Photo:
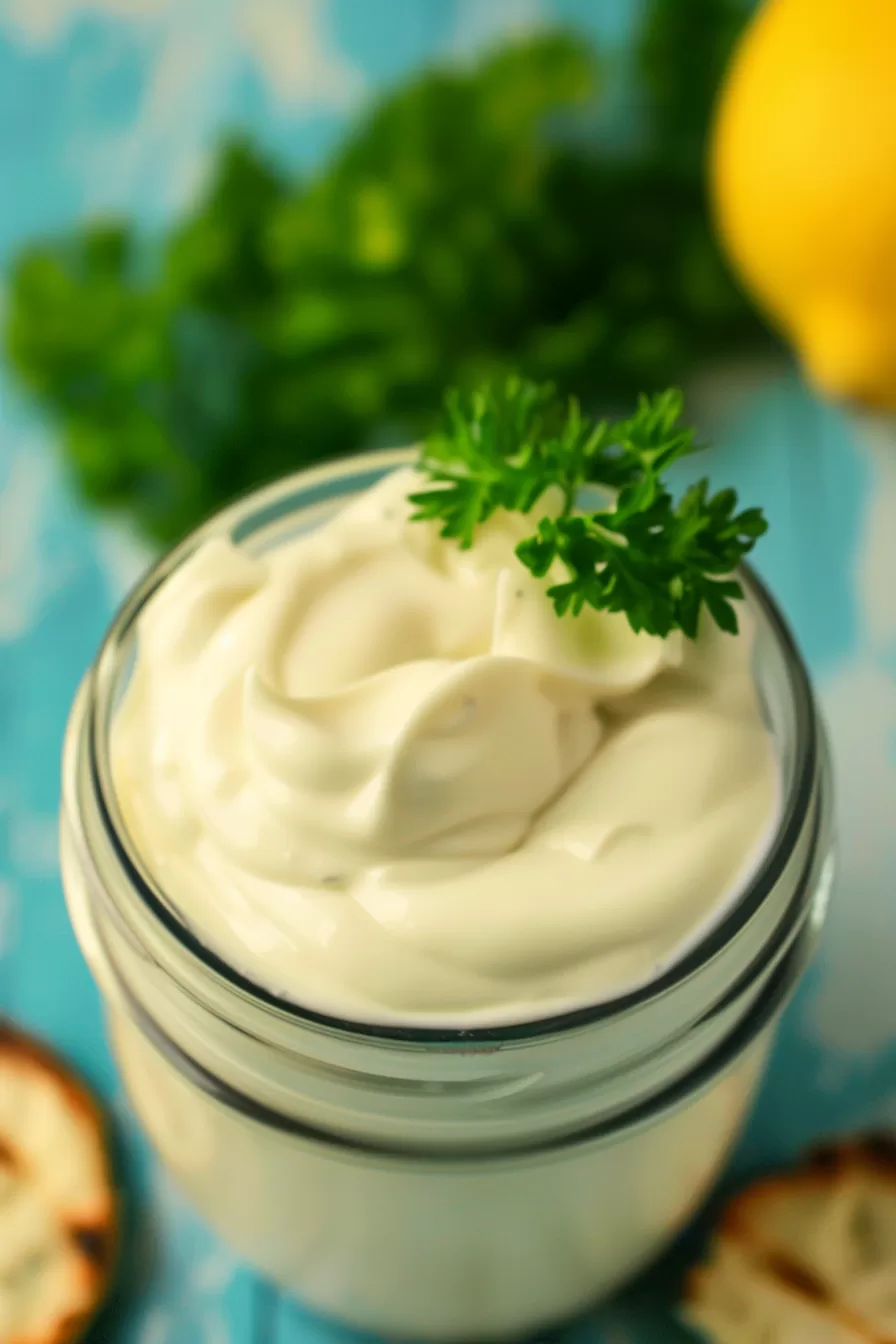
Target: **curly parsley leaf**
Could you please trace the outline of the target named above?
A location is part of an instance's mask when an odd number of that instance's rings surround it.
[[[736,634],[738,626],[733,601],[743,596],[740,583],[731,575],[767,527],[760,509],[737,510],[737,492],[727,488],[711,496],[707,479],[695,483],[675,502],[662,477],[674,461],[700,450],[692,430],[681,424],[682,398],[676,389],[640,399],[634,415],[617,423],[588,421],[574,400],[564,405],[550,385],[538,385],[513,376],[500,386],[486,386],[469,395],[448,394],[446,425],[425,444],[418,467],[430,485],[411,495],[415,519],[440,523],[440,533],[467,548],[474,543],[476,528],[500,509],[530,514],[549,487],[559,488],[563,502],[559,513],[539,519],[534,535],[518,544],[516,555],[535,577],[554,579],[547,591],[559,616],[586,607],[624,613],[633,629],[664,637],[676,628],[695,638],[703,608],[723,630]],[[601,486],[610,498],[606,507],[589,512],[575,510],[580,491],[585,485]]]
[[[549,384],[540,385],[513,376],[501,384],[484,386],[465,396],[452,389],[447,395],[445,425],[425,442],[420,465],[433,486],[409,496],[416,509],[414,519],[441,521],[440,535],[458,540],[463,550],[472,546],[476,527],[487,521],[497,509],[528,513],[548,486],[559,486],[570,505],[585,475],[590,458],[599,448],[605,427],[588,425],[574,400],[566,409]]]

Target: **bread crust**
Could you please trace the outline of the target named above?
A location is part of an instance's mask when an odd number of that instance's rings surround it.
[[[114,1269],[118,1240],[118,1207],[110,1163],[106,1123],[99,1106],[86,1087],[50,1049],[6,1022],[0,1022],[0,1341],[4,1344],[71,1344],[80,1337],[106,1295]]]

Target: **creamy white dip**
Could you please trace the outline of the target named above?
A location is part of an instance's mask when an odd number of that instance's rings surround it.
[[[761,719],[751,668],[752,623],[744,605],[736,638],[706,623],[697,641],[634,636],[624,617],[590,611],[561,619],[512,551],[532,521],[509,513],[490,521],[467,552],[409,516],[410,471],[400,469],[323,526],[258,557],[219,539],[206,542],[162,586],[139,619],[137,664],[113,730],[113,774],[124,818],[145,865],[185,922],[218,954],[266,989],[340,1018],[425,1025],[476,1025],[528,1019],[612,997],[646,982],[673,963],[732,905],[766,848],[778,811],[778,771],[771,740]]]

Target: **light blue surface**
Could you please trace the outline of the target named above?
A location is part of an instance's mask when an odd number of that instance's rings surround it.
[[[217,131],[238,120],[294,165],[308,165],[328,148],[349,112],[379,80],[392,80],[435,51],[466,54],[501,31],[560,14],[620,41],[630,10],[617,0],[241,0],[0,0],[0,259],[31,233],[59,227],[101,207],[124,207],[150,222],[177,208],[196,186]],[[705,427],[720,443],[712,469],[767,509],[772,527],[758,560],[794,625],[821,691],[832,731],[840,804],[841,878],[821,955],[785,1021],[770,1075],[734,1165],[734,1175],[792,1156],[814,1135],[859,1126],[896,1125],[896,901],[896,442],[862,433],[813,401],[793,373],[743,381],[715,380],[696,401]],[[51,436],[2,383],[0,387],[0,1008],[55,1041],[105,1095],[119,1117],[138,1216],[137,1251],[124,1310],[102,1328],[101,1344],[346,1344],[356,1337],[316,1320],[257,1281],[199,1224],[147,1155],[128,1115],[104,1044],[97,997],[70,932],[59,887],[56,836],[59,749],[68,705],[114,606],[146,557],[126,534],[89,516],[74,502],[54,462]],[[676,1331],[653,1316],[653,1288],[564,1333],[567,1344],[671,1341]]]

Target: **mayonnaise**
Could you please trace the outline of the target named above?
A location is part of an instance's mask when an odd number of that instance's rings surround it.
[[[752,684],[750,612],[740,608],[741,635],[725,636],[708,622],[697,642],[633,635],[624,617],[592,612],[558,619],[544,591],[512,554],[533,523],[520,515],[495,516],[467,552],[409,516],[413,473],[400,469],[322,527],[257,557],[219,538],[205,542],[161,587],[140,616],[136,667],[113,729],[113,774],[123,817],[146,868],[181,917],[209,947],[263,988],[320,1011],[348,1019],[421,1025],[482,1025],[543,1016],[612,997],[651,980],[682,956],[730,906],[763,855],[777,814],[778,769]]]

